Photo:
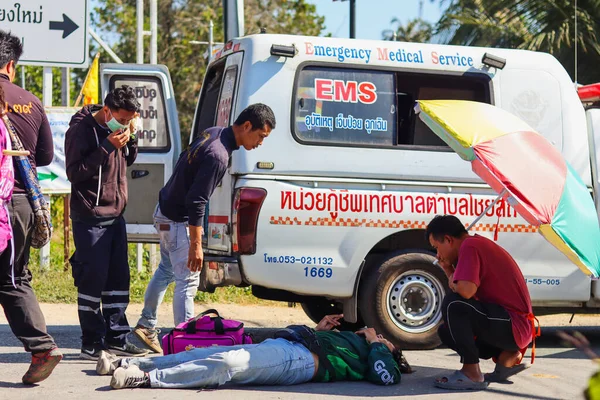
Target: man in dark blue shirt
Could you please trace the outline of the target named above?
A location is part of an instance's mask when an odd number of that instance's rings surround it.
[[[203,252],[202,248],[203,224],[206,204],[227,170],[232,152],[243,146],[247,151],[257,148],[276,126],[275,117],[271,108],[263,104],[253,104],[243,110],[231,127],[212,127],[202,132],[180,156],[170,179],[160,192],[159,201],[154,214],[154,222],[160,238],[161,261],[145,292],[144,309],[135,329],[134,333],[155,352],[160,353],[161,349],[156,329],[157,319],[157,311],[168,285],[175,280],[175,289],[173,303],[174,321],[176,326],[194,316],[194,297],[198,289],[200,271],[203,263]],[[189,226],[189,238],[186,230]]]

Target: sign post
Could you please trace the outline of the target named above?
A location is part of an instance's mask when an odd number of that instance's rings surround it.
[[[12,2],[1,2],[0,7],[0,25],[2,29],[20,37],[24,48],[24,53],[20,60],[20,64],[56,67],[73,67],[86,68],[88,64],[88,53],[89,0],[21,0]]]

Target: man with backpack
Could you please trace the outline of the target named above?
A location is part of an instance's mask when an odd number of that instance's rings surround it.
[[[204,347],[165,356],[142,359],[129,358],[119,359],[107,353],[102,353],[96,367],[97,374],[112,375],[111,384],[112,389],[147,387],[158,388],[213,388],[229,383],[237,385],[291,385],[309,382],[355,381],[364,380],[381,385],[400,384],[401,372],[412,372],[401,351],[372,328],[365,328],[355,332],[333,330],[340,322],[342,315],[328,315],[323,318],[313,330],[305,326],[294,325],[276,333],[274,339],[268,339],[260,343],[227,347]]]
[[[17,161],[17,157],[13,157],[14,171],[14,190],[11,200],[0,201],[0,205],[9,213],[12,237],[6,250],[0,253],[0,301],[12,331],[23,344],[26,351],[33,353],[29,369],[22,378],[24,384],[34,384],[46,379],[63,357],[54,340],[48,333],[44,317],[31,284],[32,274],[28,267],[31,244],[35,226],[33,209],[27,192],[26,179],[21,173]],[[6,114],[8,131],[14,130],[16,138],[29,153],[28,160],[32,174],[36,175],[36,166],[46,166],[52,162],[54,154],[52,132],[42,103],[36,96],[13,83],[16,76],[17,64],[23,52],[23,45],[18,37],[0,29],[0,86],[5,94],[0,115]]]

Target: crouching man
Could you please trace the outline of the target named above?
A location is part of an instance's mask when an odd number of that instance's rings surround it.
[[[293,385],[312,381],[319,382],[366,380],[379,385],[399,384],[401,376],[401,367],[408,373],[410,368],[404,359],[401,351],[371,328],[366,328],[355,333],[346,331],[331,330],[339,325],[340,315],[328,315],[321,320],[314,330],[304,326],[292,326],[277,332],[274,339],[268,339],[261,343],[228,347],[215,347],[199,348],[167,356],[147,358],[118,358],[104,351],[97,363],[96,373],[103,375],[112,374],[111,387],[115,389],[144,387],[153,388],[213,388],[229,383],[235,385]]]
[[[478,235],[469,235],[461,221],[453,215],[435,216],[426,228],[426,235],[429,242],[437,251],[437,257],[449,280],[450,293],[444,298],[442,305],[443,322],[438,331],[441,341],[460,355],[462,369],[435,381],[435,386],[451,390],[482,390],[487,388],[489,382],[504,381],[530,366],[521,362],[524,352],[533,339],[532,322],[534,318],[529,293],[523,276],[517,264],[507,251],[491,240]],[[479,366],[479,359],[491,359],[497,362],[495,370],[484,377]]]

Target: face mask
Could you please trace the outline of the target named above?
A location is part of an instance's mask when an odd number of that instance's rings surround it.
[[[115,132],[118,130],[125,130],[127,127],[127,125],[123,125],[117,121],[109,110],[110,115],[111,113],[111,118],[110,120],[106,122],[107,127],[112,131],[110,132]]]

